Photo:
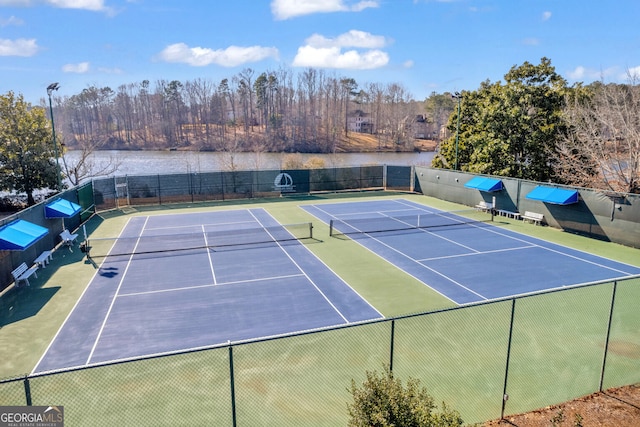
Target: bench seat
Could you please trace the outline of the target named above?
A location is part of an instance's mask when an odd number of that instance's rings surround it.
[[[519,219],[521,216],[522,215],[518,212],[506,210],[497,210],[497,212],[500,216],[504,216],[510,218]]]
[[[485,212],[491,211],[493,208],[493,203],[482,201],[481,201],[474,207],[478,210]]]
[[[76,240],[78,236],[78,234],[72,234],[69,230],[65,229],[60,233],[60,237],[62,240],[62,244],[68,246],[70,250],[72,248],[71,247]]]
[[[522,216],[523,221],[528,221],[533,223],[537,225],[541,225],[544,220],[544,218],[543,214],[534,212],[526,211],[525,212]]]
[[[47,264],[51,261],[52,257],[52,251],[50,250],[44,250],[34,261],[39,267],[44,268],[45,268]]]
[[[38,265],[36,264],[29,268],[26,263],[22,262],[17,268],[12,271],[12,276],[14,277],[15,285],[17,288],[21,282],[25,282],[27,286],[30,286],[29,279],[33,274],[37,279],[37,273]]]

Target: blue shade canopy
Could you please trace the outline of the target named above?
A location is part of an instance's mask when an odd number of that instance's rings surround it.
[[[47,228],[22,220],[18,220],[0,228],[0,250],[24,250],[46,235],[48,232]]]
[[[465,187],[475,189],[486,192],[491,192],[498,191],[503,189],[503,184],[501,180],[492,178],[482,177],[478,176],[471,179],[471,180],[464,184]]]
[[[570,190],[552,187],[538,186],[526,195],[527,199],[535,200],[553,204],[564,205],[572,204],[578,202],[578,190]]]
[[[82,207],[70,201],[63,199],[59,199],[53,202],[52,202],[45,205],[45,218],[69,218],[74,216],[80,212],[81,208]]]

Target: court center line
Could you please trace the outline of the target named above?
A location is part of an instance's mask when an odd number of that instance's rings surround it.
[[[93,355],[103,332],[120,290],[126,277],[126,275],[131,264],[133,258],[133,254],[130,256],[118,285],[101,326],[95,340],[87,360],[86,364],[90,364],[91,359]],[[141,236],[150,217],[147,216],[140,232],[140,236]],[[138,245],[140,241],[140,237],[139,237],[136,242],[133,252],[134,252]]]
[[[291,261],[305,277],[313,286],[344,321],[345,323],[349,324],[349,321],[338,309],[324,293],[306,273],[299,265],[291,256],[274,237],[271,233],[251,211],[249,211],[256,221],[263,227],[265,231],[276,243],[281,250]]]
[[[443,240],[466,249],[473,252],[479,252],[479,251],[456,241],[445,237],[432,231],[427,227],[422,228],[418,227],[416,229],[422,232],[424,232]],[[386,216],[400,223],[405,224],[412,227],[412,224],[406,222],[398,219],[397,217],[387,216],[384,212],[380,212],[381,214]],[[460,221],[460,225],[464,225],[466,224]]]
[[[448,281],[477,296],[484,300],[489,300],[486,297],[476,292],[451,278],[430,267],[420,263],[417,260],[381,241],[370,234],[351,226],[353,228],[369,238],[373,240],[415,263],[422,268],[426,269],[442,277]],[[412,275],[414,277],[422,283],[423,283],[431,289],[439,293],[457,304],[458,303],[449,297],[439,292],[422,280]],[[357,240],[351,239],[353,241],[366,248],[378,256],[386,260],[382,255],[368,248]],[[334,216],[321,209],[318,209],[326,213],[330,216]],[[409,274],[406,270],[401,268],[405,273]],[[387,260],[387,261],[394,265],[394,263]],[[399,268],[396,264],[397,269]]]
[[[407,270],[399,266],[395,263],[389,260],[388,260],[379,253],[353,239],[348,239],[359,245],[366,250],[367,250],[391,265],[392,265],[415,279],[434,292],[454,303],[460,304],[447,295],[431,286],[423,280],[407,271]],[[338,219],[332,214],[325,210],[320,208],[319,205],[312,205],[315,209],[333,219]],[[429,269],[428,267],[422,264],[418,263],[421,267]],[[324,222],[324,220],[316,216],[319,220]],[[416,261],[410,258],[409,259]],[[407,255],[401,254],[405,256]]]
[[[127,297],[170,292],[176,292],[180,291],[223,286],[231,285],[235,285],[247,283],[253,283],[263,281],[280,280],[295,277],[303,277],[303,274],[293,274],[291,275],[287,275],[267,277],[238,281],[234,281],[217,283],[182,287],[148,291],[127,293],[118,295],[120,297]]]
[[[473,253],[460,254],[428,258],[416,259],[416,261],[420,262],[437,260],[455,258],[462,257],[475,256],[480,255],[497,253],[514,251],[519,250],[535,248],[538,246],[534,245],[528,245],[530,246],[525,246],[509,248],[492,250],[484,251],[477,251]]]
[[[426,265],[422,264],[412,257],[391,246],[367,233],[362,232],[371,239],[376,241],[386,247],[406,258],[422,267],[427,269],[449,281],[454,284],[471,293],[481,298],[482,299],[487,300],[489,299],[477,292],[476,292],[460,283],[448,276]]]
[[[484,231],[496,234],[503,237],[530,245],[534,245],[536,247],[568,257],[612,271],[626,275],[632,274],[630,272],[611,267],[600,263],[588,260],[579,256],[573,255],[538,243],[532,242],[523,238],[512,235],[513,234],[523,235],[513,230],[508,230],[510,234],[503,233],[501,227],[494,226],[492,227],[481,227]],[[594,256],[593,254],[566,246],[551,242],[548,242],[542,239],[531,236],[525,235],[525,236],[538,242],[542,242],[565,248],[569,251],[574,251],[582,253],[586,255]],[[412,202],[403,203],[407,206],[414,206]],[[615,262],[619,264],[618,261],[610,260]],[[598,258],[602,258],[601,256],[597,256]]]
[[[502,229],[496,226],[491,227],[482,227],[483,230],[507,238],[543,249],[552,252],[572,258],[576,260],[591,264],[605,269],[626,275],[632,274],[629,272],[615,268],[574,255],[543,245],[515,236],[501,232]],[[595,256],[593,254],[551,242],[548,242],[542,239],[531,236],[523,235],[540,242],[548,243],[553,245],[562,247],[568,250],[584,253],[587,255]],[[509,230],[510,233],[519,234],[518,232]],[[409,202],[406,206],[412,206]],[[602,258],[601,256],[597,256],[598,258]],[[615,262],[619,264],[616,260]]]
[[[217,284],[217,281],[214,267],[213,262],[211,255],[211,251],[209,248],[209,246],[206,231],[204,225],[201,225],[205,243],[205,247],[207,248],[207,253],[211,272],[213,280],[214,285]]]

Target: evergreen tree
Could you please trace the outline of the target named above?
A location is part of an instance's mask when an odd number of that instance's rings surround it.
[[[7,191],[14,191],[20,193],[26,193],[29,206],[35,204],[33,193],[39,188],[57,189],[57,168],[51,130],[43,108],[38,107],[32,108],[30,104],[25,102],[22,95],[15,96],[11,91],[4,95],[0,95],[0,189]]]

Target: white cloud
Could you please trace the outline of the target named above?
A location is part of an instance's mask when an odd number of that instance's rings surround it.
[[[587,82],[599,80],[607,80],[608,77],[613,77],[619,81],[624,80],[619,77],[618,67],[611,67],[604,69],[593,69],[587,68],[583,66],[578,66],[573,70],[566,72],[567,77],[571,80],[578,81],[587,81]]]
[[[539,45],[539,39],[535,38],[527,38],[523,40],[523,44],[526,45],[531,46],[535,46]]]
[[[412,68],[414,65],[414,61],[412,60],[408,60],[404,62],[403,65],[404,68]]]
[[[625,73],[624,78],[626,80],[631,80],[636,82],[640,81],[640,66],[635,66],[637,67],[632,67],[627,69]]]
[[[545,21],[549,20],[551,18],[552,14],[550,11],[544,11],[542,15],[542,20]]]
[[[568,70],[567,75],[570,79],[575,80],[579,80],[583,78],[585,74],[586,70],[583,66],[579,66],[574,69],[575,70],[569,71]]]
[[[371,69],[383,67],[389,63],[389,57],[387,53],[378,49],[388,44],[387,38],[361,31],[352,30],[331,39],[315,33],[305,41],[306,45],[300,47],[293,61],[293,66],[306,67],[336,68],[349,69]],[[353,49],[343,52],[342,48],[357,48],[370,49],[363,52]]]
[[[67,73],[70,73],[83,74],[88,72],[90,68],[90,63],[88,62],[79,62],[81,63],[73,64],[67,64],[62,67],[62,70]]]
[[[16,26],[23,25],[24,21],[14,16],[10,16],[9,18],[0,18],[0,27],[11,26]]]
[[[333,39],[327,38],[318,34],[314,34],[305,41],[307,45],[319,48],[326,47],[347,47],[370,48],[377,48],[384,47],[387,43],[386,37],[373,35],[367,32],[355,30],[351,30],[346,33],[340,35]]]
[[[9,6],[24,7],[29,6],[32,4],[32,0],[0,0],[0,6]]]
[[[334,68],[347,69],[372,69],[379,68],[385,65],[389,62],[388,54],[379,50],[370,50],[363,53],[354,50],[350,50],[343,53],[339,47],[319,48],[311,46],[304,46],[299,48],[296,56],[293,62],[293,66],[304,67]]]
[[[95,11],[103,11],[112,13],[113,9],[105,5],[105,0],[0,0],[0,6],[7,6],[28,7],[35,6],[39,4],[46,4],[57,8],[70,9],[77,9]]]
[[[58,8],[75,9],[79,9],[95,11],[101,11],[106,9],[106,6],[104,4],[104,0],[46,0],[46,3]]]
[[[194,66],[206,66],[211,64],[215,64],[226,67],[232,67],[252,62],[257,62],[270,57],[274,58],[278,58],[278,50],[273,47],[265,47],[257,46],[245,47],[231,46],[223,50],[221,49],[215,50],[207,48],[197,47],[192,48],[184,43],[177,43],[168,46],[160,52],[158,56],[160,60],[167,62],[188,64]]]
[[[24,39],[19,39],[14,40],[4,39],[0,39],[0,56],[12,56],[29,57],[34,55],[41,49],[37,46],[36,39]]]
[[[375,8],[379,6],[379,0],[361,0],[354,4],[346,4],[347,0],[272,0],[271,5],[272,13],[277,20],[284,20],[295,17],[317,13],[342,12],[358,12],[370,8]]]

